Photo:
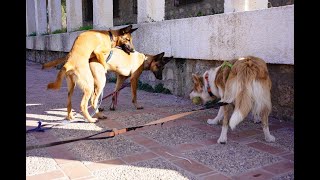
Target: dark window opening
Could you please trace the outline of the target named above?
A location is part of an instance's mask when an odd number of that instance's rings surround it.
[[[120,17],[119,1],[120,0],[113,0],[113,17]]]
[[[92,25],[93,17],[93,0],[83,0],[82,3],[83,15],[83,19],[84,25],[89,25],[91,23]]]
[[[194,3],[202,1],[203,0],[174,0],[174,6],[178,6],[183,5]]]
[[[137,0],[133,0],[133,14],[137,14]]]

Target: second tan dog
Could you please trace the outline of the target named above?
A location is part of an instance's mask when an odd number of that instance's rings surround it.
[[[162,72],[165,65],[174,58],[166,58],[168,59],[163,58],[165,52],[155,55],[150,55],[137,52],[131,53],[129,55],[125,53],[119,49],[113,48],[113,54],[111,58],[107,63],[109,66],[109,70],[116,73],[117,80],[116,83],[115,91],[119,90],[123,84],[126,79],[130,77],[131,90],[132,96],[132,102],[136,109],[143,109],[143,106],[138,105],[137,100],[137,94],[138,82],[139,78],[143,71],[147,71],[150,70],[154,75],[157,79],[162,80]],[[97,62],[97,58],[91,58],[90,61],[90,67],[95,80],[95,92],[93,96],[94,103],[97,103],[99,97],[105,85],[106,80],[105,76],[100,69],[101,69],[100,65],[92,62]],[[113,97],[113,102],[110,109],[115,110],[114,95]],[[102,115],[98,117],[103,117]]]

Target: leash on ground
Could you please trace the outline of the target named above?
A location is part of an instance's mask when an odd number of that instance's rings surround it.
[[[115,95],[121,90],[124,88],[129,86],[131,84],[129,83],[124,83],[122,86],[122,87],[115,91],[102,98],[101,98],[100,102],[101,104],[101,101],[113,95]],[[88,108],[92,107],[90,106],[92,105],[88,106]],[[101,97],[103,96],[101,93]]]
[[[27,145],[26,150],[30,150],[35,149],[48,147],[77,141],[84,140],[91,140],[106,139],[115,137],[117,135],[125,133],[134,130],[149,126],[161,124],[162,125],[168,121],[172,121],[191,114],[195,112],[213,108],[223,106],[229,104],[227,103],[220,102],[214,101],[216,102],[209,103],[200,108],[196,109],[193,109],[190,111],[178,114],[173,115],[159,119],[143,125],[130,127],[124,128],[119,130],[115,128],[102,131],[85,137],[76,138],[67,140],[53,142],[45,144],[28,146]],[[104,133],[109,133],[105,136],[99,137],[93,137]]]
[[[57,122],[53,124],[43,124],[42,121],[38,121],[38,126],[35,128],[30,129],[26,130],[26,133],[35,132],[45,132],[45,130],[51,129],[56,126],[63,126],[70,123],[82,123],[87,122],[87,120],[83,121],[65,121],[65,120],[61,122],[63,123],[57,123]],[[90,115],[91,115],[91,117],[95,114],[97,109],[100,107],[102,100],[103,100],[111,96],[116,94],[116,96],[118,92],[124,88],[129,86],[130,84],[131,83],[126,83],[122,85],[122,87],[115,91],[111,93],[104,97],[103,96],[103,90],[100,96],[100,99],[98,105]],[[91,106],[87,107],[90,108]],[[49,127],[44,127],[47,126]]]

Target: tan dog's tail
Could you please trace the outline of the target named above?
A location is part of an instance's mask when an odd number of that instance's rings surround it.
[[[43,64],[42,67],[42,69],[48,69],[55,66],[60,64],[66,62],[67,58],[66,57],[62,57],[57,59],[56,59]]]
[[[64,75],[65,77],[66,72],[66,68],[64,67],[62,67],[59,72],[55,81],[56,82],[52,82],[47,85],[47,89],[52,89],[56,90],[60,89],[63,79]]]

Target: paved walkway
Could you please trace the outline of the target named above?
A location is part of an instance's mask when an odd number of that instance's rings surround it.
[[[161,125],[147,127],[126,133],[110,139],[101,140],[81,141],[45,148],[27,151],[26,162],[26,175],[28,180],[71,179],[85,180],[104,179],[121,180],[125,179],[136,180],[173,179],[177,180],[188,179],[204,180],[235,179],[294,179],[294,145],[293,140],[294,134],[293,123],[283,121],[270,118],[270,131],[276,138],[276,143],[266,143],[263,138],[263,133],[260,124],[255,124],[250,120],[243,121],[235,130],[228,133],[228,143],[224,145],[215,143],[221,132],[221,125],[206,125],[206,119],[214,117],[217,113],[216,109],[201,111]],[[120,93],[117,110],[109,112],[110,98],[105,99],[102,103],[108,118],[95,124],[87,123],[73,123],[51,129],[44,132],[27,133],[26,138],[26,146],[45,143],[90,135],[105,129],[116,128],[121,128],[140,125],[165,117],[187,111],[196,107],[188,99],[164,94],[150,93],[143,91],[138,91],[138,102],[144,106],[144,110],[135,110],[131,102],[130,88],[124,88]],[[58,91],[46,90],[47,83],[54,80],[57,73],[57,69],[41,70],[41,65],[27,61],[26,72],[27,83],[26,92],[26,119],[27,129],[35,127],[40,119],[45,123],[61,122],[66,115],[66,106],[67,90],[65,80],[62,88]],[[76,113],[76,120],[83,120],[79,110],[82,93],[77,87],[73,97],[73,108]],[[111,93],[114,87],[114,83],[108,83],[105,88],[104,95]]]

